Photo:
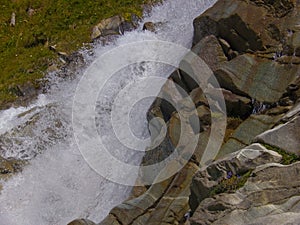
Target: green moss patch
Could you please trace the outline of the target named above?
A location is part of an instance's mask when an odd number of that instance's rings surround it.
[[[128,19],[132,13],[141,16],[142,14],[142,5],[154,2],[150,0],[50,0],[1,0],[0,7],[0,106],[8,102],[14,101],[19,95],[15,92],[18,86],[30,82],[37,85],[36,80],[43,77],[46,69],[57,60],[57,55],[49,49],[49,46],[55,45],[57,50],[70,54],[83,46],[83,44],[91,41],[90,36],[93,26],[103,19],[116,15],[121,15]],[[10,25],[12,13],[16,15],[15,26]]]
[[[269,145],[269,144],[262,143],[263,146],[268,149],[274,151],[278,153],[282,156],[282,159],[280,163],[284,165],[288,165],[298,161],[300,160],[300,157],[295,154],[291,153],[289,153],[277,147]]]

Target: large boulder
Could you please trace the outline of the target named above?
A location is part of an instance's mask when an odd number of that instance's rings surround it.
[[[217,194],[202,201],[199,205],[190,221],[192,225],[220,224],[229,224],[233,225],[248,224],[297,224],[300,218],[299,207],[300,181],[296,178],[299,176],[300,166],[300,162],[286,166],[275,163],[270,163],[257,167],[250,175],[245,185],[238,190],[233,192]]]
[[[214,71],[219,68],[220,64],[221,63],[227,61],[227,58],[219,41],[214,35],[210,35],[205,37],[198,43],[192,48],[192,51],[204,60],[207,65]]]
[[[209,197],[219,190],[220,183],[229,178],[241,176],[254,169],[258,166],[268,163],[276,162],[280,162],[282,157],[277,153],[266,149],[266,148],[259,144],[253,144],[237,152],[228,155],[222,159],[218,160],[203,168],[194,176],[191,186],[190,206],[193,212],[195,211],[198,206],[204,199]],[[235,188],[239,187],[237,183]]]
[[[294,65],[283,65],[274,61],[257,57],[249,54],[245,54],[223,64],[219,70],[217,70],[215,74],[221,86],[236,93],[249,96],[261,102],[267,102],[271,103],[279,101],[289,84],[295,80],[300,71],[298,66]]]
[[[300,117],[297,117],[286,123],[282,124],[281,124],[261,134],[256,137],[256,141],[262,142],[273,146],[281,149],[287,152],[295,154],[299,156],[300,156]]]
[[[92,39],[95,39],[101,36],[120,34],[121,34],[121,26],[125,21],[123,17],[117,15],[103,20],[95,26],[94,27],[91,36]]]
[[[278,48],[282,43],[287,35],[287,29],[294,30],[295,24],[297,26],[299,14],[297,11],[298,3],[293,0],[260,1],[250,1],[253,2],[238,0],[234,1],[220,0],[211,8],[194,20],[194,25],[195,29],[194,34],[194,43],[196,44],[206,36],[213,35],[226,41],[231,47],[233,49],[241,53],[251,50],[252,51],[263,50],[271,46]]]

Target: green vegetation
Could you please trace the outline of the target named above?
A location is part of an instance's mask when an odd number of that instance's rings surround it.
[[[277,147],[273,146],[263,143],[262,145],[266,148],[270,150],[274,151],[278,153],[282,156],[281,164],[286,165],[287,165],[291,164],[300,160],[300,157],[295,154],[291,153],[289,153]]]
[[[244,186],[248,179],[251,175],[252,171],[251,170],[241,175],[233,175],[230,171],[231,175],[228,178],[221,180],[218,185],[217,185],[210,191],[210,195],[211,197],[217,194],[224,193],[234,192]],[[282,156],[281,164],[286,165],[288,165],[298,161],[300,161],[300,157],[295,154],[291,153],[289,153],[277,147],[262,143],[263,146],[270,150],[274,151],[278,153]]]
[[[239,189],[244,186],[246,182],[250,176],[252,172],[253,171],[249,171],[240,176],[238,175],[233,175],[229,178],[223,180],[216,186],[211,190],[210,195],[211,196],[213,196],[217,194],[228,192],[233,192]]]
[[[57,61],[57,55],[48,48],[55,44],[58,51],[65,52],[69,54],[82,47],[84,43],[90,42],[91,28],[103,19],[116,15],[120,15],[128,19],[132,13],[142,16],[142,5],[147,4],[154,1],[148,0],[46,0],[1,0],[0,7],[0,106],[8,102],[15,100],[18,96],[18,86],[23,85],[28,82],[38,85],[36,80],[43,77],[48,66]],[[10,25],[12,13],[16,15],[15,26]]]

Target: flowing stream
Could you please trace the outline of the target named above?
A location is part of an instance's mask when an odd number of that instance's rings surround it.
[[[51,87],[46,94],[40,95],[37,101],[28,107],[13,108],[0,112],[0,155],[5,158],[28,160],[29,164],[25,166],[22,172],[15,175],[6,181],[1,181],[3,188],[0,195],[0,225],[64,225],[76,218],[87,218],[95,222],[100,222],[109,212],[112,208],[126,199],[131,191],[131,187],[113,183],[103,178],[92,169],[83,158],[74,139],[72,127],[72,109],[73,97],[78,83],[86,68],[82,68],[75,72],[72,79],[65,79],[61,82],[55,74],[49,75]],[[150,15],[145,15],[138,29],[128,32],[105,45],[99,44],[89,51],[83,51],[84,60],[89,64],[106,52],[118,46],[144,40],[162,40],[172,42],[190,48],[192,43],[193,31],[192,20],[213,4],[217,0],[167,0],[161,5],[154,7]],[[169,66],[153,63],[141,63],[120,70],[99,94],[96,109],[97,114],[96,121],[98,131],[104,138],[112,153],[120,160],[138,165],[141,160],[143,153],[131,153],[115,140],[111,127],[107,122],[110,115],[111,106],[117,93],[130,81],[155,74],[162,77],[168,77],[173,68]],[[146,113],[153,98],[136,105],[132,115],[134,122],[131,128],[133,133],[138,137],[143,139],[149,136],[147,128]],[[148,21],[161,23],[156,33],[142,30],[143,23]]]

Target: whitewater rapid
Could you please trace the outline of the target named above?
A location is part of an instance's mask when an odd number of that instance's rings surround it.
[[[131,191],[131,187],[113,183],[103,178],[90,168],[80,153],[73,136],[72,123],[72,106],[74,94],[77,85],[86,68],[80,68],[72,79],[61,81],[54,74],[49,76],[53,85],[47,93],[39,96],[38,100],[28,107],[13,108],[0,112],[0,134],[10,138],[0,141],[0,155],[5,158],[12,158],[29,160],[29,165],[25,166],[22,172],[5,181],[1,181],[3,188],[0,195],[0,225],[64,225],[77,218],[87,218],[95,222],[100,222],[112,208],[126,199]],[[172,42],[190,48],[192,44],[193,32],[192,20],[213,4],[216,0],[168,0],[161,5],[154,7],[150,15],[145,15],[138,28],[119,37],[104,46],[100,44],[94,47],[92,57],[89,51],[82,51],[85,60],[88,65],[106,52],[118,46],[145,40],[160,40]],[[118,92],[123,89],[127,81],[131,82],[142,77],[157,75],[163,77],[168,77],[172,71],[172,67],[155,63],[146,63],[136,64],[120,70],[99,94],[96,107],[97,115],[95,119],[98,131],[110,147],[111,153],[124,162],[129,162],[138,165],[144,153],[132,153],[115,140],[109,121],[111,106]],[[148,99],[137,105],[132,115],[134,119],[132,130],[135,135],[140,138],[145,138],[149,136],[147,128],[146,113],[153,99]],[[149,21],[162,23],[155,33],[142,30],[143,23]],[[34,128],[28,131],[28,124]]]

